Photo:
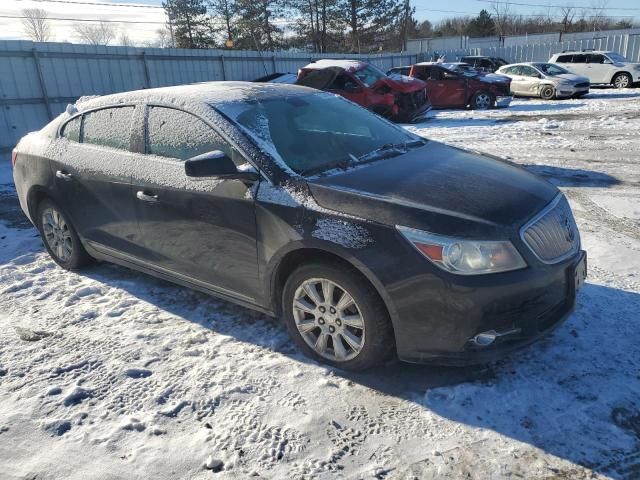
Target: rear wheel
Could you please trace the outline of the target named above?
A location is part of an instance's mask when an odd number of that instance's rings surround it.
[[[283,294],[283,310],[290,336],[306,355],[327,364],[348,370],[365,370],[386,360],[395,347],[390,321],[385,306],[369,282],[361,276],[341,266],[330,264],[308,264],[299,268],[292,273],[286,283]]]
[[[554,87],[550,85],[543,85],[540,90],[540,97],[545,100],[550,100],[554,99],[556,95],[556,91]]]
[[[495,100],[492,94],[485,91],[481,91],[476,93],[473,97],[471,102],[471,106],[473,109],[484,110],[492,108],[495,104]]]
[[[38,205],[36,223],[46,249],[55,262],[63,268],[70,270],[75,269],[90,262],[91,258],[84,248],[75,230],[69,221],[67,216],[60,207],[50,199],[45,199]]]
[[[630,88],[632,85],[632,80],[629,74],[625,73],[618,73],[613,78],[612,82],[615,87],[619,89],[626,88]]]

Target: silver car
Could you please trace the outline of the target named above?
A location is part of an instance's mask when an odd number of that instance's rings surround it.
[[[514,95],[523,96],[534,96],[549,100],[556,98],[577,98],[589,93],[590,83],[588,78],[570,73],[569,71],[555,64],[549,63],[519,63],[501,67],[496,73],[512,78],[511,90]]]

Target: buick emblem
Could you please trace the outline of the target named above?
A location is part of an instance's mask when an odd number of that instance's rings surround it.
[[[561,219],[563,227],[564,227],[565,231],[565,239],[569,242],[573,242],[575,238],[575,233],[571,223],[568,217],[569,216],[563,215]]]

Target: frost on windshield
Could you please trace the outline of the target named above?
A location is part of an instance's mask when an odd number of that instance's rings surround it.
[[[367,229],[346,220],[338,219],[331,219],[325,218],[317,221],[312,233],[313,237],[340,245],[346,248],[362,248],[374,242]]]

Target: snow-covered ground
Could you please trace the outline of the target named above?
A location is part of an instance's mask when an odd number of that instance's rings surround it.
[[[204,478],[478,478],[640,478],[640,90],[601,90],[579,100],[551,102],[517,100],[510,109],[486,112],[464,111],[434,112],[427,121],[407,128],[434,139],[502,156],[542,174],[561,187],[572,203],[589,257],[589,281],[579,294],[577,312],[553,335],[495,365],[482,368],[439,368],[395,363],[367,374],[347,374],[315,364],[296,352],[281,324],[260,314],[115,266],[102,263],[75,274],[62,271],[48,258],[35,231],[17,209],[7,161],[0,170],[0,296],[0,477],[9,479]]]

